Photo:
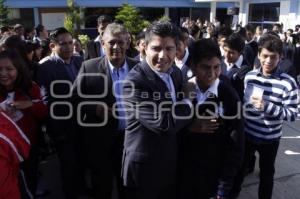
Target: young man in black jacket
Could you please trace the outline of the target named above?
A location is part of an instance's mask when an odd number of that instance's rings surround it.
[[[194,43],[191,54],[192,60],[192,70],[195,77],[189,80],[189,84],[194,85],[194,89],[190,89],[189,96],[195,96],[193,102],[195,114],[193,123],[186,128],[183,132],[181,141],[180,176],[180,198],[199,199],[208,199],[212,197],[219,199],[226,199],[233,183],[233,180],[240,166],[242,160],[244,136],[243,133],[243,122],[239,109],[241,104],[237,94],[230,84],[220,78],[221,70],[221,54],[218,46],[212,41],[208,39],[203,39]]]

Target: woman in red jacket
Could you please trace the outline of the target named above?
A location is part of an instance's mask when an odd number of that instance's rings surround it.
[[[2,51],[0,54],[0,109],[8,115],[21,129],[29,139],[31,144],[31,148],[29,158],[22,166],[29,189],[34,193],[36,188],[37,166],[38,166],[36,148],[40,121],[46,117],[48,112],[48,109],[46,105],[43,101],[43,96],[41,90],[37,84],[31,81],[28,70],[23,62],[21,57],[14,51]]]
[[[30,146],[28,138],[26,136],[16,124],[6,115],[0,110],[0,199],[21,199],[20,195],[18,179],[19,173],[19,165],[24,159],[28,157],[29,153]]]

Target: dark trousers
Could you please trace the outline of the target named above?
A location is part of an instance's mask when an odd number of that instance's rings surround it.
[[[124,199],[125,192],[121,178],[121,173],[122,159],[124,140],[124,131],[119,132],[96,132],[86,132],[85,138],[85,142],[86,156],[87,165],[91,172],[91,177],[93,193],[96,199],[110,199],[112,194],[113,186],[113,180],[115,176],[116,178],[117,190],[119,199]]]
[[[21,169],[23,172],[25,180],[24,183],[25,188],[20,190],[25,190],[25,192],[21,192],[22,196],[29,195],[27,194],[34,196],[36,192],[37,184],[38,166],[38,151],[37,146],[32,146],[30,150],[30,153],[28,159],[21,163]],[[28,197],[23,197],[26,198]]]
[[[60,162],[61,174],[62,181],[66,199],[76,199],[80,194],[83,190],[85,186],[84,173],[84,167],[82,159],[81,140],[79,137],[73,136],[66,139],[57,141],[56,142],[56,149],[58,157]]]
[[[163,188],[160,189],[151,187],[152,186],[147,187],[135,188],[126,188],[126,199],[175,199],[177,198],[176,193],[176,187],[174,183],[173,185],[167,186]]]
[[[123,153],[124,143],[124,138],[125,132],[123,131],[119,131],[116,136],[115,139],[113,149],[113,169],[114,175],[116,178],[117,189],[118,195],[118,199],[125,199],[126,197],[125,187],[123,185],[123,181],[121,176],[122,162]]]
[[[259,164],[260,172],[259,176],[260,180],[258,194],[259,199],[272,199],[273,181],[275,170],[275,166],[274,166],[277,153],[279,145],[279,141],[276,141],[268,143],[261,143],[257,144],[246,140],[245,147],[245,153],[243,165],[241,169],[236,177],[235,182],[233,188],[231,192],[231,198],[236,198],[241,190],[241,186],[243,182],[245,171],[250,162],[251,158],[255,151],[257,151],[259,155]]]

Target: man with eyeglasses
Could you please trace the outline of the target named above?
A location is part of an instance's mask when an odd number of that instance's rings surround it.
[[[80,183],[84,182],[80,178],[82,171],[79,165],[79,149],[78,144],[79,142],[78,135],[71,124],[71,120],[67,118],[68,113],[72,113],[68,105],[69,103],[68,95],[71,90],[71,86],[77,75],[83,60],[80,56],[73,56],[73,37],[65,28],[61,27],[50,33],[50,48],[53,53],[40,61],[40,66],[37,72],[37,81],[41,87],[45,91],[45,95],[48,106],[51,108],[51,114],[47,121],[46,125],[48,133],[54,140],[61,167],[61,171],[63,186],[67,199],[72,199],[76,198],[81,187]],[[62,103],[66,105],[54,105],[58,103]]]
[[[77,118],[84,124],[81,124],[83,135],[85,142],[84,149],[86,152],[87,164],[91,171],[92,187],[94,194],[94,198],[99,199],[110,199],[113,186],[113,176],[115,176],[117,181],[117,186],[119,199],[123,199],[125,194],[120,175],[125,129],[125,114],[121,103],[122,95],[122,82],[126,77],[128,73],[139,61],[126,57],[126,51],[129,46],[128,32],[122,24],[112,23],[106,27],[102,37],[102,46],[106,52],[105,56],[87,60],[83,64],[73,88],[73,94],[72,98],[75,106],[84,103],[91,103],[82,107],[80,111],[82,117]]]

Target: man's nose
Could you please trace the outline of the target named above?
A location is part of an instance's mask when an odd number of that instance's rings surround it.
[[[164,58],[166,54],[166,52],[163,48],[159,53],[159,58]]]

